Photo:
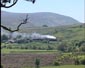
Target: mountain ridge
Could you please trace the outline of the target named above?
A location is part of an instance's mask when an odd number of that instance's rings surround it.
[[[76,20],[71,17],[63,15],[58,14],[51,12],[42,12],[28,13],[16,13],[4,11],[1,11],[1,24],[5,25],[9,27],[12,26],[16,28],[17,25],[21,22],[22,22],[23,18],[24,20],[27,14],[29,15],[29,19],[30,23],[28,23],[25,25],[22,26],[25,27],[27,28],[30,27],[43,27],[43,25],[47,25],[49,27],[54,27],[58,26],[67,25],[79,24],[80,22]]]

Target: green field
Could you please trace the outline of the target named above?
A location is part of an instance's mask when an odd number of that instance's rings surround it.
[[[43,54],[44,56],[44,54],[48,55],[46,54],[55,54],[56,56],[55,61],[59,62],[57,63],[63,63],[59,66],[51,66],[50,64],[44,67],[39,66],[41,67],[39,68],[85,68],[85,40],[84,27],[82,26],[70,26],[72,27],[67,27],[63,28],[65,27],[60,28],[54,27],[56,28],[49,28],[33,29],[34,30],[30,29],[26,32],[29,33],[31,33],[28,31],[32,31],[30,30],[43,34],[50,34],[56,37],[57,39],[57,41],[51,41],[48,43],[49,42],[45,40],[43,41],[34,41],[26,43],[6,43],[2,42],[1,45],[1,53],[4,54],[20,54],[25,53],[40,54],[38,55]],[[71,64],[73,63],[70,62],[73,62],[76,60],[78,60],[79,64],[77,65],[75,65],[75,63],[73,65],[69,65],[68,64],[69,61],[70,63]],[[26,68],[36,68],[34,67],[23,67]],[[68,61],[67,63],[66,58]],[[26,63],[27,65],[29,64],[27,63]],[[66,63],[65,65],[63,64]],[[82,62],[83,60],[83,64]],[[5,59],[4,60],[5,62]],[[81,65],[82,64],[84,65]]]
[[[42,67],[40,68],[85,68],[85,65],[65,65],[61,66],[54,66]]]
[[[42,68],[85,68],[85,65],[63,65],[59,66],[51,66],[39,67]],[[24,67],[27,68],[36,68],[34,67]]]
[[[12,53],[31,53],[42,54],[46,54],[57,53],[57,50],[33,50],[21,49],[3,49],[2,48],[1,53],[7,54]]]
[[[39,28],[33,29],[35,28],[29,29],[28,28],[27,33],[32,33],[28,31],[33,31],[37,32],[41,34],[50,34],[56,37],[57,39],[57,41],[50,41],[48,42],[47,40],[39,41],[34,41],[25,43],[22,41],[27,41],[25,40],[21,41],[21,43],[11,43],[13,44],[9,43],[6,43],[2,42],[1,46],[2,50],[2,53],[4,49],[2,48],[11,49],[23,49],[21,50],[26,49],[27,51],[30,50],[58,50],[58,47],[62,45],[66,47],[67,46],[69,52],[81,50],[80,51],[82,50],[85,51],[85,46],[82,45],[85,45],[85,39],[84,35],[85,37],[84,31],[85,33],[84,28],[84,26],[82,26],[78,25],[80,26],[76,26],[62,27],[53,27],[43,28]]]

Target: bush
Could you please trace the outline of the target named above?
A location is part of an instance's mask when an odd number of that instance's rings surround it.
[[[3,68],[3,65],[1,65],[1,68]]]
[[[85,46],[83,45],[81,46],[80,47],[80,51],[85,52]]]
[[[35,62],[36,68],[41,68],[39,67],[40,65],[40,59],[36,58]]]
[[[49,27],[47,25],[43,25],[43,27]]]
[[[60,64],[60,62],[56,61],[54,63],[55,66],[59,66]]]
[[[8,40],[8,36],[4,34],[1,36],[1,42],[6,42]]]
[[[78,59],[75,59],[75,65],[79,65],[80,63]]]
[[[66,43],[62,43],[56,48],[60,51],[66,52],[68,47]]]
[[[85,59],[83,59],[79,62],[81,62],[81,64],[85,65]]]

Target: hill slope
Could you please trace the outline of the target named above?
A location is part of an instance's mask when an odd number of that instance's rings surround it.
[[[81,23],[76,20],[70,17],[58,14],[49,12],[45,12],[31,13],[13,13],[9,12],[1,11],[1,24],[3,24],[7,26],[11,26],[16,27],[18,23],[19,25],[20,21],[21,23],[22,21],[26,16],[26,14],[28,14],[30,19],[29,21],[31,22],[25,25],[22,26],[24,27],[34,27],[39,26],[37,27],[41,26],[46,25],[50,27],[58,26],[67,25],[69,25]]]

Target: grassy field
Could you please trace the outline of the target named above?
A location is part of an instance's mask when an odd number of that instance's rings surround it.
[[[1,43],[1,47],[4,48],[11,49],[23,49],[21,50],[26,49],[27,49],[27,51],[30,49],[34,50],[32,49],[37,50],[57,50],[59,45],[62,45],[63,44],[69,47],[70,49],[68,50],[72,51],[71,48],[75,46],[74,45],[78,44],[83,41],[84,41],[85,37],[83,36],[85,36],[84,31],[84,27],[82,26],[83,27],[77,26],[72,26],[68,27],[54,27],[42,28],[38,29],[40,28],[33,29],[33,28],[28,30],[27,34],[28,33],[32,33],[28,31],[33,31],[37,32],[41,34],[50,34],[56,37],[57,39],[57,41],[49,41],[49,44],[48,41],[44,40],[45,41],[34,41],[26,43],[22,43],[16,44],[18,43],[11,43],[13,44],[9,43],[3,43],[5,42]],[[5,51],[9,52],[9,50],[7,51],[8,50],[3,49],[2,51],[2,53],[5,52]],[[80,44],[83,45],[85,44],[85,43],[82,43],[84,44]],[[77,50],[77,47],[74,49]],[[3,50],[4,50],[5,50],[4,52]]]
[[[63,58],[64,62],[65,62],[69,63],[65,60],[65,58],[69,58],[66,60],[70,60],[68,61],[71,62],[70,59],[71,57],[71,59],[76,58],[78,58],[80,62],[81,59],[85,59],[85,54],[82,55],[81,52],[79,54],[75,53],[77,51],[79,51],[80,46],[78,49],[78,46],[75,46],[74,50],[73,48],[75,43],[78,43],[84,40],[85,39],[84,36],[84,27],[76,26],[77,27],[73,27],[59,28],[50,28],[36,29],[36,31],[35,30],[34,28],[35,33],[36,32],[40,32],[38,33],[45,34],[51,34],[56,37],[57,37],[58,41],[56,42],[50,42],[49,44],[46,42],[38,42],[24,43],[20,44],[12,43],[13,44],[9,43],[2,43],[1,46],[2,47],[1,52],[3,54],[14,54],[12,53],[19,54],[25,53],[40,54],[38,55],[43,54],[53,54],[53,53],[57,55],[57,53],[59,57],[56,57],[56,62],[58,59],[60,63],[60,60],[63,64],[62,60]],[[66,65],[56,66],[52,66],[48,65],[50,66],[40,67],[41,68],[85,68],[85,65]],[[64,53],[59,51],[57,48],[62,42],[63,44],[68,46],[71,50],[72,47],[73,50],[67,53],[65,51]],[[48,49],[48,45],[51,46],[49,47],[54,49],[52,50],[46,50]],[[34,67],[23,67],[26,68],[36,68]],[[82,44],[82,45],[83,46],[85,43]],[[35,47],[34,49],[33,51],[33,47]],[[29,33],[28,31],[27,33]],[[42,50],[39,50],[40,49]],[[74,52],[74,55],[73,53]]]
[[[7,54],[12,53],[31,53],[42,54],[46,54],[57,53],[57,50],[33,50],[21,49],[3,49],[2,48],[1,53]]]
[[[60,66],[51,66],[39,67],[42,68],[85,68],[85,65],[64,65]],[[27,68],[36,68],[34,67],[24,67]]]
[[[53,66],[41,67],[42,68],[85,68],[85,65],[65,65],[61,66]]]

